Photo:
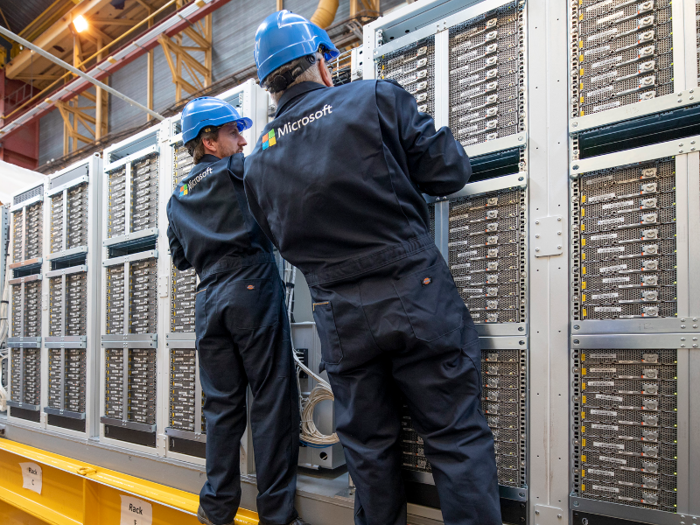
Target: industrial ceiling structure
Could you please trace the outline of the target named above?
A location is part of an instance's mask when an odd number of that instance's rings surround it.
[[[51,111],[59,111],[63,121],[63,155],[67,158],[107,146],[111,139],[108,118],[109,94],[91,79],[109,84],[109,76],[145,54],[148,55],[146,70],[147,93],[145,107],[153,110],[153,50],[161,45],[175,88],[175,105],[213,89],[212,68],[213,46],[211,13],[231,0],[5,0],[0,7],[0,26],[8,30],[6,39],[0,36],[0,159],[31,169],[38,169],[39,119]],[[362,41],[362,26],[379,16],[380,0],[349,0],[350,18],[332,26],[339,4],[339,0],[320,0],[311,20],[326,29],[339,47],[350,49]],[[58,61],[45,58],[46,52],[84,73],[78,77]],[[233,76],[238,82],[255,74],[254,67]],[[276,9],[284,8],[284,0],[276,0]]]

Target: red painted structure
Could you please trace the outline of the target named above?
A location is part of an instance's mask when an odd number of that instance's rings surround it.
[[[34,120],[6,137],[0,138],[0,160],[5,161],[29,169],[36,169],[38,165],[39,145],[39,120]],[[38,90],[23,82],[6,78],[4,70],[0,68],[0,115],[7,114],[33,96]]]
[[[19,119],[23,120],[21,124],[4,135],[0,135],[0,159],[34,170],[38,166],[39,118],[55,109],[53,105],[37,111],[35,108],[47,99],[67,101],[91,87],[91,83],[81,78],[77,78],[55,90],[62,94],[56,98],[50,94],[37,101],[31,106],[8,121],[0,120],[0,130]],[[158,38],[163,33],[171,38],[231,0],[213,0],[183,17],[182,12],[189,9],[193,4],[183,7],[142,34],[127,42],[118,49],[110,52],[110,56],[116,55],[119,51],[129,47],[133,41],[138,41],[139,46],[133,46],[133,50],[112,64],[107,58],[86,72],[98,80],[104,79],[159,45]],[[22,83],[8,79],[8,83],[18,82],[4,94],[0,86],[0,116],[12,112],[12,107],[7,108],[5,95],[19,88]],[[5,86],[4,70],[2,74],[2,86]],[[7,154],[3,158],[3,152],[7,148]]]

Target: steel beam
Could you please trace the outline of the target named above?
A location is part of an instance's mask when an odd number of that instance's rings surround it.
[[[128,44],[99,64],[89,70],[88,74],[99,81],[104,79],[141,56],[158,45],[158,38],[160,34],[174,36],[220,7],[226,4],[231,0],[198,0],[175,13],[167,19],[160,22],[144,34]],[[0,138],[4,141],[9,134],[53,110],[53,100],[69,100],[90,87],[92,83],[80,78],[72,81],[53,94],[50,99],[44,100],[16,119],[7,124],[0,131]]]

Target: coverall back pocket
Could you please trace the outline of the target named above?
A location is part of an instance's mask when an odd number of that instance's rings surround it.
[[[335,322],[334,314],[332,304],[328,301],[313,303],[313,315],[316,323],[321,344],[322,357],[324,362],[331,365],[338,364],[343,360],[343,353]]]
[[[237,280],[230,282],[228,292],[231,298],[229,315],[233,326],[242,329],[253,329],[276,324],[279,320],[279,312],[281,297],[281,291],[273,280],[264,278],[260,279],[249,279]]]
[[[394,286],[415,334],[416,338],[425,341],[433,341],[461,327],[465,306],[444,261],[438,263],[418,272],[406,275],[394,282]]]

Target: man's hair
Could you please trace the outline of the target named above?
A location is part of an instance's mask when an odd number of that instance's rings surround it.
[[[210,139],[216,141],[218,137],[220,126],[209,131],[201,131],[197,138],[193,139],[187,143],[185,145],[189,153],[193,158],[194,164],[198,163],[206,153],[203,143],[203,139]]]
[[[307,81],[322,83],[322,80],[320,72],[316,66],[324,56],[317,51],[314,56],[316,62],[311,67],[307,69],[290,84],[289,84],[285,90],[279,91],[271,94],[277,101],[285,91],[295,85]],[[277,75],[291,70],[307,62],[307,57],[304,56],[285,64],[268,75],[265,80],[265,87],[268,87],[268,82]]]

